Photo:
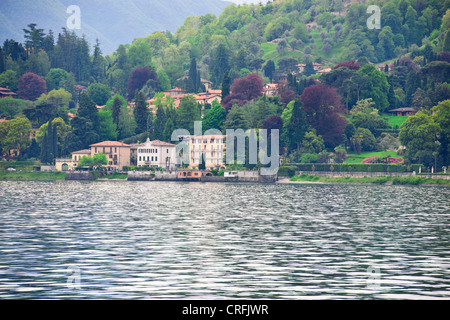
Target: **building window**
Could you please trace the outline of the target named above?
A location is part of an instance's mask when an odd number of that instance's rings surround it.
[[[143,161],[141,159],[141,156],[139,156],[139,161]]]
[[[155,158],[155,161],[159,161],[157,159],[157,155]]]
[[[109,165],[112,165],[112,161],[109,161]]]
[[[103,147],[103,153],[105,153],[105,147]]]
[[[154,157],[152,155],[152,161],[154,161]]]
[[[117,147],[115,147],[115,153],[117,153]]]
[[[170,152],[169,151],[169,149],[166,149],[166,153]]]

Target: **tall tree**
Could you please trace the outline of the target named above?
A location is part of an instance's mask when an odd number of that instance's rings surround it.
[[[85,118],[91,121],[94,130],[97,130],[99,127],[98,110],[95,103],[89,96],[87,92],[82,92],[81,94],[79,106],[78,111],[78,117]]]
[[[334,148],[342,142],[346,125],[346,119],[340,116],[343,111],[341,100],[341,97],[335,88],[320,84],[306,88],[301,95],[301,99],[304,105],[304,110],[307,116],[307,120],[310,125],[317,130],[317,134],[322,136],[326,145]]]
[[[264,66],[263,71],[264,71],[264,75],[269,78],[269,79],[271,83],[273,79],[273,75],[275,71],[275,64],[272,60],[268,60]]]
[[[284,147],[291,151],[295,150],[299,151],[301,143],[303,139],[305,134],[309,127],[309,125],[306,120],[306,114],[303,109],[303,105],[300,99],[296,99],[295,101],[291,101],[285,109],[282,114],[283,126],[281,137]]]
[[[149,114],[149,109],[148,109],[144,94],[140,91],[136,91],[135,98],[135,107],[133,111],[137,127],[136,128],[136,134],[139,134],[147,131],[147,126]]]
[[[158,105],[160,106],[157,106],[156,115],[154,121],[154,130],[153,135],[154,133],[154,139],[163,140],[164,140],[164,129],[167,121],[167,117],[165,108],[161,105]]]
[[[437,136],[440,132],[440,128],[431,115],[429,111],[423,110],[417,112],[414,116],[411,116],[402,124],[399,136],[400,141],[406,148],[405,159],[411,163],[420,163],[429,166],[433,166],[434,162],[433,153],[438,151]]]
[[[177,127],[181,129],[186,129],[193,134],[194,132],[194,121],[201,121],[201,117],[200,110],[195,99],[192,95],[188,95],[181,98],[180,104],[177,110]]]
[[[226,114],[226,110],[217,102],[217,103],[213,102],[212,108],[207,111],[202,120],[202,127],[204,131],[211,129],[216,129],[220,130],[224,121],[225,121]]]
[[[120,114],[123,103],[121,99],[120,98],[116,96],[113,101],[112,109],[111,113],[112,112],[113,123],[117,124],[118,126]]]
[[[19,78],[18,89],[18,95],[23,99],[30,100],[34,101],[42,95],[40,94],[46,93],[46,83],[43,77],[33,73],[26,73]]]
[[[36,52],[42,47],[44,38],[45,37],[44,30],[42,29],[36,28],[36,24],[32,23],[28,25],[28,29],[23,29],[25,41],[25,45],[27,49],[30,49]]]
[[[219,84],[223,78],[224,74],[230,69],[230,65],[229,61],[230,57],[230,52],[228,48],[222,43],[213,50],[211,60],[211,64],[212,68],[211,72],[214,83]]]
[[[197,93],[200,87],[200,75],[198,70],[197,69],[197,65],[196,60],[197,59],[193,58],[191,60],[189,72],[189,77],[188,81],[189,85],[189,92]]]
[[[226,71],[223,77],[222,84],[221,88],[222,92],[221,96],[222,100],[226,98],[230,93],[231,80],[230,75],[230,71]]]
[[[100,47],[100,44],[98,39],[96,39],[92,61],[92,66],[91,68],[92,72],[92,76],[96,82],[101,82],[104,78],[105,74],[105,64]]]
[[[137,90],[141,90],[148,81],[151,80],[156,81],[154,82],[158,83],[157,74],[147,66],[146,67],[138,68],[135,69],[130,76],[128,82],[128,86],[127,90],[128,96],[128,100],[130,101],[134,99],[134,95],[136,91]]]

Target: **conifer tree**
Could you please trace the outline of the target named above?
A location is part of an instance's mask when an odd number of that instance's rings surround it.
[[[135,106],[134,111],[133,111],[137,127],[136,128],[136,134],[142,133],[146,131],[147,131],[147,124],[149,113],[149,111],[147,107],[147,103],[146,103],[144,94],[140,91],[136,91],[135,96]]]
[[[222,97],[221,95],[222,100],[230,94],[231,80],[230,75],[230,71],[226,71],[228,72],[225,72],[222,82]]]

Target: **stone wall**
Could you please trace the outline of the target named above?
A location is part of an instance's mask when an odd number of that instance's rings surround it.
[[[151,171],[128,171],[128,175],[127,180],[130,181],[150,181],[155,180],[155,173],[154,173]]]
[[[432,175],[430,174],[426,175],[422,174],[418,175],[414,172],[391,172],[387,173],[383,172],[341,172],[319,171],[296,171],[294,175],[299,175],[303,174],[320,176],[335,177],[382,177],[386,176],[401,177],[407,177],[414,176],[427,178],[444,179],[450,180],[450,175]]]
[[[92,172],[86,171],[74,171],[70,172],[66,172],[65,179],[66,180],[95,180],[95,178]]]
[[[177,171],[168,172],[164,171],[163,172],[159,171],[156,171],[155,174],[155,180],[158,181],[173,181],[177,180]]]

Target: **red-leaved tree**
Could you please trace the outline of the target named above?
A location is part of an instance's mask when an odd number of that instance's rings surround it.
[[[306,114],[307,121],[312,127],[316,129],[318,135],[321,135],[326,145],[330,147],[334,147],[338,145],[342,142],[347,122],[345,118],[340,115],[344,110],[341,101],[341,97],[336,88],[320,84],[305,89],[300,97],[303,103],[303,109]]]
[[[230,110],[233,104],[237,104],[242,105],[258,97],[263,95],[263,88],[264,86],[263,79],[255,73],[251,73],[246,76],[238,79],[235,79],[231,87],[231,94],[226,97],[222,102],[222,106],[228,111]]]
[[[26,73],[19,78],[18,89],[18,94],[20,98],[33,101],[37,100],[43,93],[47,93],[46,82],[44,78],[34,73],[28,72],[30,73]]]
[[[296,94],[293,90],[289,89],[285,89],[281,94],[280,102],[284,103],[282,104],[287,104],[293,100],[295,99]]]
[[[346,67],[351,70],[355,70],[355,71],[360,69],[361,68],[360,64],[356,61],[354,60],[350,60],[352,61],[345,61],[340,63],[333,67],[333,69],[337,69],[341,67]]]
[[[134,97],[136,90],[141,90],[146,83],[151,79],[155,81],[157,84],[158,80],[157,75],[154,71],[152,71],[148,66],[140,68],[136,68],[131,74],[128,81],[127,93],[128,95],[128,100],[130,100],[134,99]]]

